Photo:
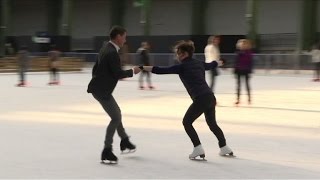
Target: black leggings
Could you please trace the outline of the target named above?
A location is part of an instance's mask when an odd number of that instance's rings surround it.
[[[206,121],[210,129],[214,134],[217,138],[219,142],[219,147],[222,147],[226,145],[226,141],[223,132],[217,124],[215,116],[215,106],[216,100],[213,94],[207,94],[199,96],[195,99],[188,109],[183,119],[183,125],[194,146],[195,147],[201,144],[200,140],[197,133],[192,124],[202,113],[204,113]]]
[[[251,101],[251,91],[249,81],[250,77],[249,73],[238,73],[236,74],[237,80],[237,98],[238,102],[240,99],[241,83],[241,77],[244,77],[245,79],[246,87],[248,95],[248,101]]]

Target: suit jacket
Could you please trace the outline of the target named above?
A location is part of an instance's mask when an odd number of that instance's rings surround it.
[[[96,93],[111,96],[111,95],[117,84],[119,79],[120,79],[133,76],[133,71],[132,69],[128,70],[122,70],[120,61],[120,57],[114,45],[109,42],[105,42],[100,50],[99,54],[96,61],[92,71],[92,78],[88,86],[87,92],[90,93]]]

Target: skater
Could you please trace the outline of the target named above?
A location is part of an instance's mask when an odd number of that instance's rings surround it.
[[[97,60],[93,68],[92,73],[92,78],[88,86],[87,92],[92,94],[95,99],[99,102],[107,114],[110,116],[111,120],[107,128],[106,133],[103,150],[101,156],[101,161],[104,162],[108,161],[111,163],[117,163],[118,159],[113,153],[112,150],[113,137],[116,130],[121,139],[120,146],[121,151],[128,150],[134,151],[137,147],[129,141],[129,137],[126,132],[123,126],[122,121],[122,117],[120,108],[117,103],[112,94],[117,84],[119,79],[128,77],[132,77],[134,73],[135,74],[139,73],[140,71],[139,67],[135,67],[129,70],[121,70],[120,58],[118,52],[125,42],[127,33],[125,28],[119,26],[115,26],[111,28],[109,35],[111,41],[105,42],[100,50]]]
[[[216,61],[220,60],[220,51],[219,47],[220,41],[220,36],[210,36],[208,39],[208,43],[204,50],[205,54],[205,62],[207,63],[211,63],[212,61]],[[215,84],[216,80],[216,76],[220,75],[217,68],[214,68],[210,70],[211,75],[211,79],[210,86],[211,89],[214,93]]]
[[[150,61],[149,54],[150,46],[148,42],[143,42],[142,41],[141,46],[137,51],[137,52],[139,55],[140,59],[140,63],[144,66],[150,66]],[[140,90],[143,90],[145,88],[143,84],[144,84],[143,79],[144,76],[146,76],[146,80],[148,84],[148,86],[150,90],[154,89],[151,82],[151,73],[146,71],[142,71],[142,73],[140,73],[139,80],[139,86]]]
[[[312,63],[314,63],[315,71],[314,77],[316,77],[312,80],[315,82],[320,81],[320,43],[316,43],[313,47],[311,51],[310,52],[312,59]]]
[[[247,39],[241,39],[237,44],[237,46],[239,50],[237,53],[234,66],[234,73],[236,77],[236,84],[237,96],[236,100],[235,105],[239,105],[240,103],[240,98],[241,82],[241,78],[245,78],[246,86],[248,97],[248,104],[251,104],[251,93],[250,84],[249,79],[250,81],[250,74],[252,73],[253,65],[253,54],[251,48],[251,42]]]
[[[217,124],[215,114],[215,96],[206,82],[205,77],[205,70],[209,70],[217,67],[219,62],[215,61],[209,63],[205,63],[192,58],[194,51],[194,45],[189,41],[180,41],[176,46],[176,54],[178,59],[181,63],[177,65],[167,67],[147,66],[141,66],[140,68],[147,71],[157,74],[178,74],[180,78],[191,98],[193,102],[190,106],[185,115],[183,119],[183,125],[194,146],[193,152],[189,156],[190,159],[194,159],[198,157],[205,158],[205,153],[197,133],[192,124],[200,115],[204,113],[206,121],[210,129],[217,138],[220,149],[220,156],[233,155],[233,153],[226,143],[226,140],[223,132]]]
[[[130,64],[129,61],[129,48],[127,43],[124,43],[124,44],[121,48],[118,53],[120,57],[121,70],[124,70],[126,66],[126,65]],[[123,81],[126,80],[124,79],[126,78],[122,78],[118,80]]]
[[[29,53],[27,46],[22,46],[19,51],[17,55],[18,64],[19,68],[18,71],[20,80],[19,78],[19,82],[20,81],[16,86],[20,87],[24,87],[28,84],[26,82],[26,78],[25,74],[27,71],[29,67],[30,56]]]
[[[53,45],[52,44],[51,49],[48,53],[49,59],[49,63],[50,79],[48,85],[58,85],[60,84],[59,75],[59,69],[58,64],[61,53],[59,50],[57,50],[55,45]]]

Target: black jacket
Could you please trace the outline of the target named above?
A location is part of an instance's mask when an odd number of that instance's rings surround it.
[[[138,52],[140,56],[140,61],[141,65],[148,66],[150,66],[149,55],[149,51],[147,49],[143,48],[139,48],[138,51]]]
[[[97,60],[93,68],[92,73],[92,78],[88,86],[87,92],[90,93],[102,93],[108,96],[110,96],[115,88],[118,81],[120,79],[133,76],[133,70],[123,70],[121,69],[120,58],[118,53],[114,45],[109,42],[105,42],[100,50]]]

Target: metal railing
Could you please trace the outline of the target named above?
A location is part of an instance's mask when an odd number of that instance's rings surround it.
[[[254,68],[257,69],[271,70],[272,69],[296,70],[309,70],[313,69],[314,65],[311,61],[311,56],[307,54],[254,54]],[[150,60],[152,65],[162,66],[166,66],[173,65],[178,63],[176,59],[174,53],[170,54],[150,54]],[[236,56],[233,52],[229,54],[221,54],[221,57],[226,60],[225,67],[228,68],[233,68]],[[125,62],[129,62],[129,64],[140,64],[139,60],[139,56],[136,54],[129,54],[128,60]],[[204,54],[194,54],[194,58],[203,61],[205,60]]]
[[[308,54],[254,54],[254,68],[257,69],[271,70],[272,69],[295,70],[312,70],[314,66],[311,60],[311,56]],[[173,53],[150,53],[150,64],[157,66],[168,66],[173,65],[178,63]],[[64,57],[74,57],[83,58],[87,62],[94,62],[96,59],[97,53],[84,53],[66,52],[61,54]],[[139,59],[139,55],[136,53],[129,53],[127,54],[120,54],[121,59],[124,65],[125,64],[137,65],[141,64]],[[222,58],[226,59],[225,68],[232,68],[235,60],[236,54],[232,53],[227,54],[221,54]],[[198,54],[194,54],[194,58],[199,60],[204,61],[204,54],[200,53],[196,53]],[[40,53],[32,53],[33,56],[47,56],[46,52]]]

